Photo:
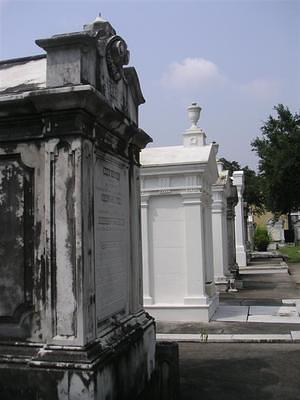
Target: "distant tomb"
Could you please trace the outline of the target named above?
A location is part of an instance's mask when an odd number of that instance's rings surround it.
[[[235,207],[235,231],[236,253],[236,261],[239,267],[245,267],[247,264],[246,238],[246,233],[245,214],[243,197],[244,187],[244,171],[233,171],[233,183],[237,189],[238,201]]]
[[[234,287],[234,282],[237,270],[235,252],[235,239],[234,216],[235,218],[234,207],[237,202],[237,193],[228,170],[224,170],[222,162],[218,162],[218,172],[219,176],[217,181],[212,187],[213,202],[212,207],[212,223],[213,245],[213,249],[214,271],[215,281],[218,291],[225,291]]]
[[[4,400],[78,400],[136,399],[144,391],[152,376],[155,365],[155,332],[153,319],[144,311],[141,281],[142,264],[141,260],[139,211],[140,203],[139,180],[139,152],[152,139],[138,127],[138,107],[144,101],[135,69],[127,66],[129,55],[125,41],[117,35],[110,23],[99,17],[80,32],[58,35],[37,42],[48,54],[44,55],[0,62],[0,334],[0,398]]]
[[[271,241],[273,242],[271,247],[273,247],[276,249],[279,244],[283,244],[285,242],[284,233],[284,221],[281,219],[275,220],[277,219],[269,219],[266,225],[267,227],[268,232],[270,236]]]
[[[188,109],[192,125],[183,135],[183,145],[155,148],[149,148],[142,151],[141,160],[142,165],[141,177],[142,232],[143,254],[144,304],[147,311],[157,319],[163,321],[209,321],[219,303],[214,282],[212,228],[211,206],[212,202],[211,185],[216,182],[218,175],[216,159],[217,145],[213,144],[206,144],[206,134],[197,125],[201,108],[196,104],[192,104]]]
[[[230,187],[230,194],[227,198],[227,211],[226,215],[227,219],[227,233],[228,255],[228,260],[229,270],[233,273],[235,277],[238,275],[238,266],[236,260],[236,252],[235,229],[235,207],[238,200],[236,187],[233,185],[233,181],[231,177],[232,184]]]
[[[254,237],[255,229],[254,220],[254,216],[251,210],[249,208],[248,212],[247,221],[247,236],[250,249],[251,252],[255,251],[254,250]]]
[[[298,247],[300,244],[300,219],[299,219],[294,223],[293,227],[294,229],[295,243]]]

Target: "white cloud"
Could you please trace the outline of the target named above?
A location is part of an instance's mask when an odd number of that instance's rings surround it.
[[[236,95],[240,94],[245,98],[251,98],[259,101],[274,100],[278,97],[280,90],[280,85],[278,81],[268,78],[257,78],[245,83],[238,83],[221,73],[217,65],[212,61],[202,58],[194,58],[188,57],[179,62],[175,62],[169,65],[168,69],[163,75],[161,79],[161,84],[169,90],[176,89],[182,92],[190,93],[194,91],[196,92],[200,89],[202,93],[207,89],[224,89],[224,84],[226,84],[226,90],[228,94]]]
[[[277,96],[279,92],[279,84],[277,81],[269,79],[256,79],[252,81],[243,85],[241,85],[241,89],[244,93],[249,94],[257,99],[262,100],[267,100]]]
[[[169,67],[167,72],[163,76],[161,80],[163,85],[169,88],[182,89],[197,89],[209,86],[222,84],[225,80],[225,79],[219,71],[217,65],[211,61],[201,58],[185,58],[184,61],[172,63]]]

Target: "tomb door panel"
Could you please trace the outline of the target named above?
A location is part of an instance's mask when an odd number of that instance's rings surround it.
[[[154,280],[154,293],[155,303],[167,304],[172,303],[176,304],[183,300],[185,294],[184,290],[185,286],[184,259],[185,252],[184,229],[184,210],[180,196],[171,195],[173,196],[162,196],[152,197],[149,202],[149,230],[150,268],[153,274]]]

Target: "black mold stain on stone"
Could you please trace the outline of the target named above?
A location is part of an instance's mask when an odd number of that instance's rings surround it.
[[[75,184],[75,177],[73,173],[73,176],[66,178],[66,209],[68,228],[68,235],[66,239],[66,247],[68,251],[69,260],[73,270],[72,289],[73,294],[75,300],[76,296],[75,290],[76,284],[74,271],[76,266],[76,239],[75,216],[75,202],[74,198]],[[74,309],[72,321],[72,329],[75,333],[76,325],[76,309]],[[74,168],[71,169],[74,170]]]
[[[27,91],[36,90],[41,89],[41,84],[39,83],[31,83],[26,84],[24,83],[22,84],[7,88],[7,89],[1,91],[0,93],[2,94],[15,93]]]
[[[38,250],[40,245],[41,233],[41,221],[37,221],[34,227],[34,241],[36,250]]]
[[[44,255],[41,256],[40,269],[40,289],[41,297],[38,299],[41,300],[44,305],[46,301],[46,289],[47,291],[46,284],[47,280],[46,273],[46,263]]]
[[[0,328],[2,323],[10,323],[14,324],[21,323],[22,329],[18,329],[15,333],[10,330],[9,336],[28,337],[30,332],[32,301],[32,272],[31,268],[32,260],[32,247],[31,243],[32,239],[32,191],[31,172],[23,165],[18,156],[2,156],[0,159]],[[7,336],[7,332],[3,331],[0,336]]]
[[[90,389],[90,385],[94,378],[94,373],[91,374],[83,373],[81,371],[78,371],[74,372],[80,379],[83,384],[83,385],[88,392]],[[71,381],[71,380],[72,379],[68,380]]]
[[[30,56],[17,58],[5,60],[1,60],[0,63],[0,70],[4,70],[5,69],[10,68],[13,66],[18,66],[23,65],[31,61],[33,61],[41,59],[46,58],[46,54],[38,54],[40,55],[36,55]]]
[[[7,154],[15,152],[17,147],[17,143],[8,143],[6,144],[1,146]]]
[[[66,247],[68,251],[69,260],[71,264],[74,264],[75,247],[75,217],[74,196],[74,192],[75,182],[74,177],[68,177],[65,184],[66,188],[66,210],[68,225],[68,236],[66,240]]]
[[[24,182],[23,171],[15,162],[7,161],[2,163],[0,190],[0,255],[1,259],[0,264],[0,301],[2,316],[12,316],[16,308],[24,302],[24,265],[25,261],[24,256],[24,214],[23,210],[24,206]]]
[[[0,400],[31,400],[35,399],[42,400],[59,400],[57,390],[58,383],[63,379],[64,371],[30,369],[26,367],[22,368],[0,368]]]

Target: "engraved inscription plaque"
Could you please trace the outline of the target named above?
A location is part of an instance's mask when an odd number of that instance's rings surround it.
[[[96,161],[95,176],[95,202],[94,206],[95,218],[95,253],[96,303],[97,323],[98,325],[107,318],[126,309],[128,298],[129,245],[129,198],[128,167],[117,159],[98,156]]]
[[[32,197],[33,181],[33,170],[25,166],[21,161],[19,155],[9,157],[3,156],[0,159],[0,322],[17,322],[23,313],[32,304],[32,249],[33,201]]]

